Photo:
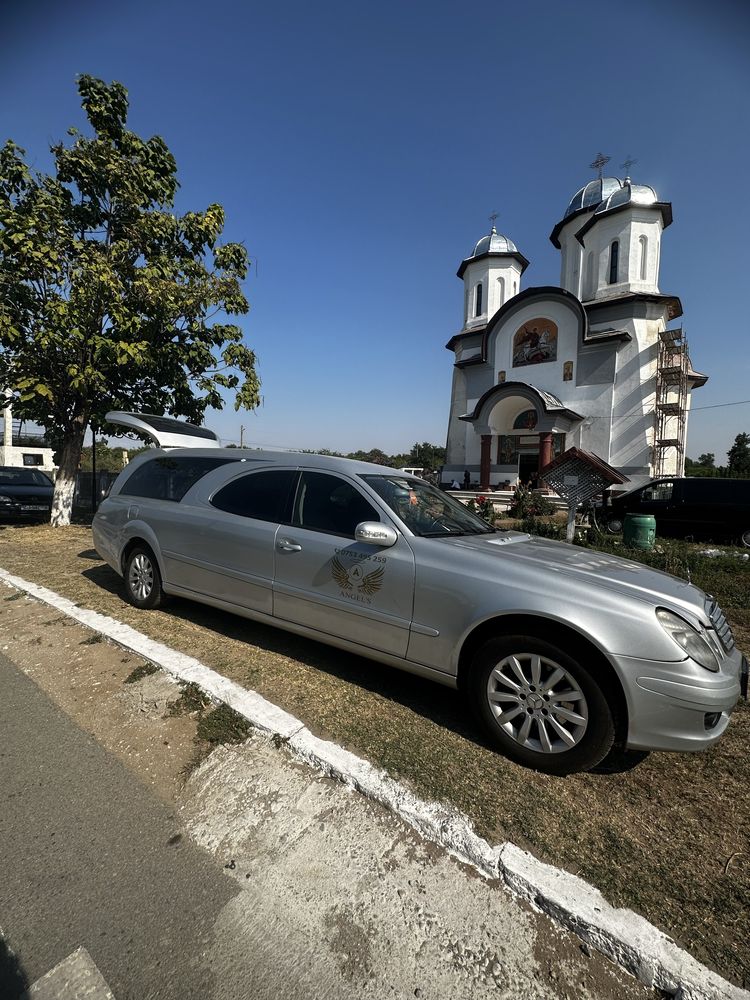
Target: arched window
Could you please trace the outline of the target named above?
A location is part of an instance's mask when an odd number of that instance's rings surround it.
[[[476,287],[475,300],[475,316],[480,316],[482,313],[482,309],[483,287],[481,282],[479,282]]]
[[[513,294],[515,295],[517,292],[517,282],[514,282],[513,285]]]
[[[639,239],[640,251],[640,267],[639,272],[641,281],[645,281],[647,278],[647,263],[648,239],[645,235],[641,235]]]
[[[618,282],[618,271],[619,249],[619,241],[616,240],[611,243],[610,248],[609,275],[608,283],[613,284]]]
[[[498,307],[503,306],[505,299],[505,280],[502,276],[497,278],[499,288],[499,292]]]

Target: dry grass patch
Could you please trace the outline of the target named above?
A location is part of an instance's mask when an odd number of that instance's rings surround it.
[[[750,986],[750,968],[746,948],[747,914],[750,910],[750,803],[747,792],[750,775],[750,709],[741,705],[720,745],[701,755],[654,754],[630,770],[555,778],[522,769],[494,753],[484,743],[456,693],[402,673],[241,618],[177,599],[164,610],[140,612],[123,602],[118,577],[92,553],[90,532],[84,528],[52,529],[46,526],[8,529],[0,533],[0,566],[44,585],[82,605],[123,620],[147,634],[193,656],[300,717],[317,734],[335,740],[408,782],[420,796],[451,802],[471,817],[480,833],[491,841],[512,840],[550,863],[560,865],[596,884],[613,904],[631,906],[673,936],[701,960],[735,982]],[[738,604],[726,607],[741,644],[750,646],[750,615],[741,605],[750,567],[738,563],[734,585]]]

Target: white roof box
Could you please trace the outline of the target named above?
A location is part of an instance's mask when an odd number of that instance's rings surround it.
[[[105,418],[108,423],[119,425],[153,440],[158,446],[166,449],[191,447],[208,448],[222,447],[216,433],[207,428],[166,416],[140,413],[129,413],[121,411],[109,411]]]

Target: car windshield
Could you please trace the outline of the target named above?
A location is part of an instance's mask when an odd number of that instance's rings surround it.
[[[365,475],[361,477],[382,499],[399,519],[416,535],[424,537],[435,537],[495,533],[495,529],[468,509],[464,504],[440,490],[421,480],[396,474],[392,475]]]
[[[49,487],[53,485],[50,479],[43,473],[37,470],[25,468],[0,468],[0,485],[7,486],[44,486]]]

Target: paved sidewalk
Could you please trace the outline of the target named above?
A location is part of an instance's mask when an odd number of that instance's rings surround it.
[[[277,998],[421,997],[433,1000],[495,998],[633,1000],[656,995],[524,905],[499,885],[486,881],[425,842],[389,812],[291,759],[284,749],[257,735],[241,747],[218,748],[180,789],[153,772],[157,745],[182,739],[189,745],[174,758],[185,761],[192,739],[163,716],[167,699],[179,689],[160,673],[122,688],[134,661],[107,643],[92,643],[88,630],[49,619],[49,610],[23,598],[3,606],[0,618],[5,655],[0,662],[0,854],[7,876],[0,880],[0,922],[30,982],[81,946],[86,948],[117,999],[234,1000]]]

